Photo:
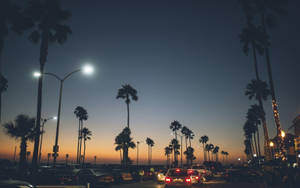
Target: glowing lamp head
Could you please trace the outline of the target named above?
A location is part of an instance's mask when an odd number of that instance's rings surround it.
[[[238,161],[241,161],[241,158],[238,158]]]
[[[285,133],[282,129],[281,131],[281,137],[284,138],[286,134]]]
[[[41,73],[36,71],[36,72],[33,73],[33,75],[35,78],[39,78],[41,75]]]
[[[257,157],[257,154],[253,154],[254,157]]]
[[[54,115],[53,120],[57,120],[57,117],[55,116]]]
[[[270,142],[270,147],[274,147],[274,143],[272,142]]]
[[[86,66],[85,64],[82,68],[82,72],[87,75],[90,75],[94,73],[94,67],[88,64]]]

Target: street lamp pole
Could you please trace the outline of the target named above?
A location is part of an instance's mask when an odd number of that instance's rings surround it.
[[[182,145],[182,139],[183,135],[179,135],[181,139],[181,144],[180,149],[181,147],[181,169],[183,166],[182,161],[183,163],[182,156],[182,151],[183,153],[182,148],[183,148]]]

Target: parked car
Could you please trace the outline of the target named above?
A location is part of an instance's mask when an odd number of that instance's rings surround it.
[[[77,178],[77,183],[81,185],[87,185],[89,182],[91,187],[91,188],[111,185],[112,184],[116,181],[115,180],[112,173],[109,172],[101,169],[80,169],[77,175],[76,180]]]
[[[192,180],[186,169],[176,168],[171,168],[173,169],[169,169],[166,175],[165,180],[165,188],[178,187],[178,186],[187,187],[191,187],[192,185]]]
[[[0,188],[35,188],[34,186],[27,182],[18,180],[1,180],[0,183]]]

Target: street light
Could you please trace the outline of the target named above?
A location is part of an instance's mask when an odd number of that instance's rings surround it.
[[[269,145],[271,146],[269,147],[274,147],[274,143],[271,141]]]
[[[284,138],[286,134],[285,133],[282,129],[281,131],[281,137]]]
[[[44,119],[41,119],[41,124],[42,122],[41,127],[40,141],[39,156],[39,160],[38,160],[40,164],[42,152],[40,151],[42,151],[42,147],[43,137],[44,127],[45,123],[49,120],[57,120],[57,117],[55,116],[53,117],[48,118]]]
[[[82,72],[83,74],[90,75],[94,72],[94,68],[91,65],[87,64],[81,68],[73,71],[67,74],[66,75],[66,76],[62,78],[57,75],[53,73],[48,73],[50,72],[43,73],[44,75],[48,75],[53,77],[57,79],[60,83],[59,100],[58,107],[57,124],[56,131],[55,144],[53,147],[53,164],[54,168],[56,164],[56,159],[58,156],[59,149],[58,142],[59,131],[60,121],[61,105],[63,85],[65,80],[75,73],[83,71]],[[36,72],[35,71],[33,75],[36,77],[40,77],[42,73]]]

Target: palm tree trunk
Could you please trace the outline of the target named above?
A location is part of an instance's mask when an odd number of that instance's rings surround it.
[[[40,70],[41,76],[39,77],[38,86],[37,108],[36,123],[36,124],[35,128],[37,132],[40,131],[41,116],[42,108],[42,93],[43,81],[44,67],[47,60],[48,50],[48,44],[49,34],[45,29],[42,33],[42,39],[40,49]],[[32,169],[33,179],[35,182],[35,177],[37,172],[38,158],[39,141],[40,135],[38,135],[40,134],[36,135],[34,141],[34,145],[32,161]]]
[[[26,168],[26,156],[27,150],[26,152],[27,148],[26,139],[24,138],[21,139],[20,150],[20,156],[19,165],[19,169],[21,173],[22,175],[23,173]]]
[[[79,119],[78,132],[78,137],[77,150],[77,158],[76,161],[78,165],[79,162],[79,149],[80,135],[80,121]]]
[[[267,66],[268,75],[270,88],[271,92],[272,100],[272,105],[274,117],[275,122],[277,130],[277,136],[280,135],[281,131],[281,127],[280,122],[278,108],[277,103],[274,86],[273,81],[272,71],[270,59],[269,49],[267,45],[265,45],[265,54]],[[266,31],[265,20],[265,16],[263,12],[261,15],[261,18],[262,26],[264,33],[268,33]]]
[[[83,124],[83,120],[80,120],[80,138],[79,153],[79,165],[81,162],[81,158],[82,156],[81,157],[82,151],[82,140],[83,142],[82,134]]]
[[[260,145],[259,131],[258,125],[256,125],[257,127],[257,135],[258,149],[258,156],[260,157],[261,156]]]
[[[129,129],[129,120],[130,116],[129,107],[129,102],[126,102],[127,106],[127,126]],[[128,97],[128,96],[127,95],[127,97]]]
[[[85,157],[86,149],[86,140],[82,141],[84,142],[84,147],[83,160],[82,162],[84,166],[85,161]]]
[[[148,145],[148,166],[150,166],[150,145]]]

